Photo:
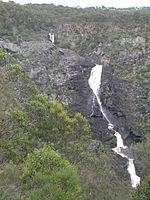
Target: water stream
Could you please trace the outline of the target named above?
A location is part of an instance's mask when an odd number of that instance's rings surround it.
[[[115,136],[117,140],[117,145],[115,148],[111,149],[116,153],[122,157],[127,158],[128,160],[128,167],[127,169],[130,175],[131,180],[131,184],[134,188],[138,186],[140,183],[140,177],[136,175],[136,173],[134,164],[133,160],[135,160],[129,156],[128,153],[124,153],[128,150],[128,147],[126,146],[124,146],[123,140],[121,134],[114,129],[114,125],[111,122],[104,109],[103,108],[102,103],[100,99],[99,94],[101,87],[100,89],[101,84],[102,70],[103,69],[102,65],[96,65],[96,66],[92,68],[90,76],[88,80],[90,88],[91,88],[94,94],[95,95],[101,111],[105,119],[107,120],[108,124],[108,129],[113,131]]]

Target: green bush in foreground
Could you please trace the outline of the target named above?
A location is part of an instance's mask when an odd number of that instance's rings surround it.
[[[41,150],[36,150],[32,153],[28,155],[26,160],[25,163],[25,169],[21,179],[25,185],[25,199],[28,200],[42,200],[40,199],[47,200],[49,199],[54,200],[74,200],[78,199],[81,195],[80,187],[79,186],[79,182],[76,169],[67,161],[62,159],[61,158],[57,153],[48,146],[44,146]]]

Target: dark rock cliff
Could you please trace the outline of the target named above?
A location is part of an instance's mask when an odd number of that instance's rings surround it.
[[[100,45],[85,57],[80,56],[72,50],[60,48],[47,41],[43,42],[24,42],[19,46],[7,42],[1,41],[0,45],[8,51],[15,53],[17,55],[22,55],[21,60],[23,70],[27,72],[32,80],[33,79],[43,94],[50,94],[50,99],[53,100],[58,99],[65,107],[69,108],[70,112],[81,112],[89,121],[91,125],[91,133],[94,138],[99,139],[106,142],[113,138],[112,133],[108,133],[107,122],[103,117],[100,111],[93,93],[88,84],[88,80],[92,67],[96,64],[102,64],[103,66],[101,96],[101,100],[103,104],[103,107],[108,114],[111,120],[119,130],[127,142],[139,141],[141,137],[140,129],[137,130],[137,126],[139,114],[138,105],[136,101],[136,95],[138,95],[139,90],[134,91],[134,88],[137,65],[143,65],[145,61],[144,57],[145,40],[141,37],[134,38],[125,38],[115,41],[116,46],[106,44],[103,46]],[[130,48],[116,52],[117,46],[120,45],[124,46],[127,42],[132,44]],[[115,51],[108,52],[112,47]]]

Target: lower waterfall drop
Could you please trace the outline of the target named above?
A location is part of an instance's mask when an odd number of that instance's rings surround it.
[[[108,129],[113,131],[115,136],[117,140],[117,146],[114,148],[112,150],[119,155],[123,157],[128,159],[128,167],[127,169],[130,175],[131,180],[131,184],[134,188],[138,186],[140,183],[140,177],[136,175],[135,167],[134,165],[133,158],[131,158],[125,153],[124,152],[129,148],[126,146],[124,146],[123,140],[120,133],[115,130],[114,127],[114,126],[109,119],[104,109],[103,108],[102,103],[99,97],[99,93],[101,84],[102,70],[102,65],[96,65],[96,66],[92,68],[90,76],[88,80],[89,85],[93,92],[96,97],[98,103],[101,111],[105,119],[107,120],[108,124]]]

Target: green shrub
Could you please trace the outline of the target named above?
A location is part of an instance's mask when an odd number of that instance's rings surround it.
[[[67,161],[62,159],[61,158],[57,153],[48,146],[44,146],[43,148],[39,150],[35,150],[32,154],[29,154],[25,162],[25,167],[24,172],[22,176],[22,180],[26,187],[25,195],[25,199],[30,200],[42,200],[40,199],[49,200],[47,199],[56,200],[76,200],[79,196],[80,198],[81,193],[79,185],[79,181],[77,176],[77,172],[75,168]]]

